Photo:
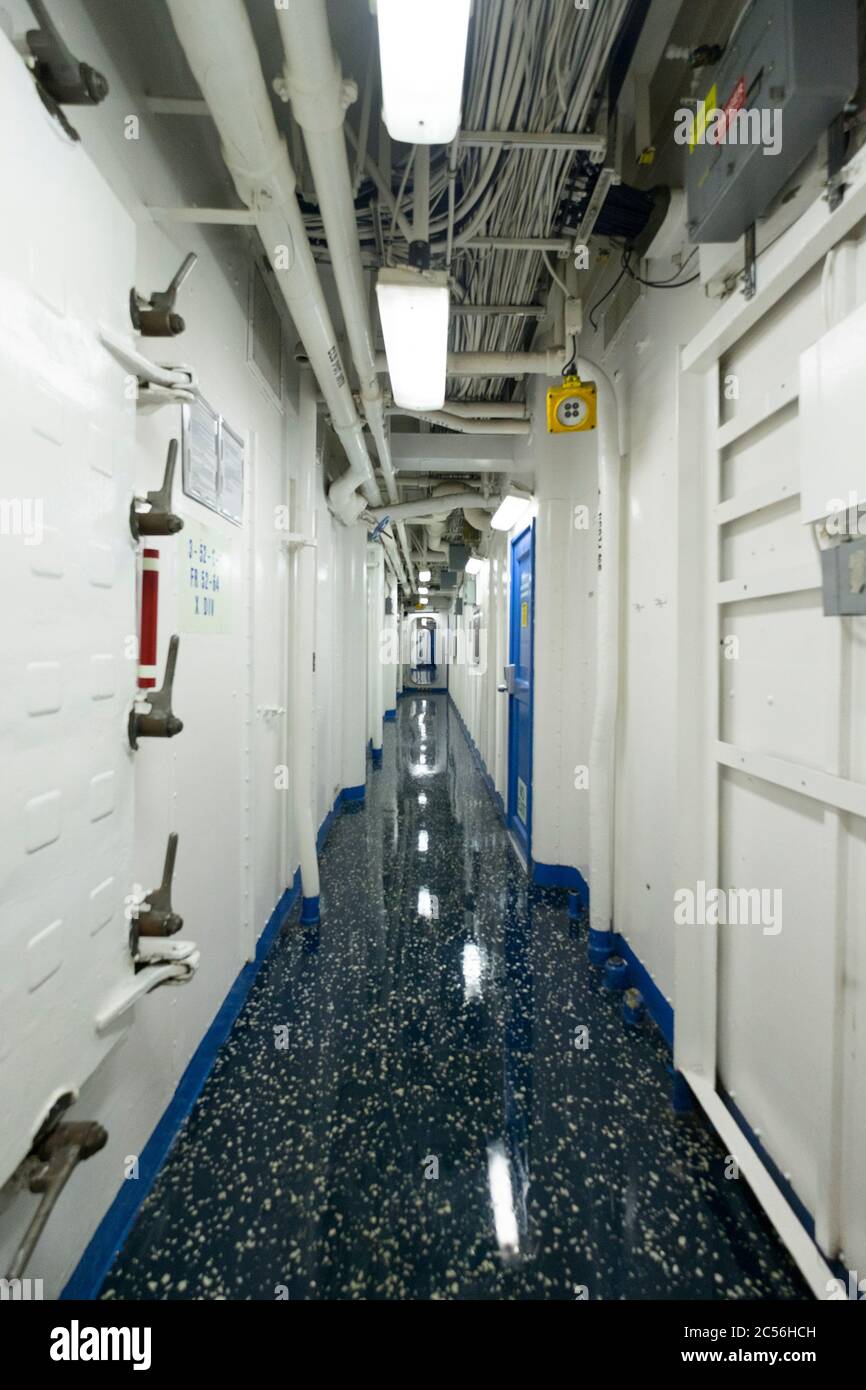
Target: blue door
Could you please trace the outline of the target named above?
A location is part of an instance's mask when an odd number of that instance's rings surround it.
[[[512,542],[511,560],[509,661],[513,668],[509,697],[509,739],[508,818],[509,824],[528,861],[531,851],[533,676],[534,586],[534,549],[535,537],[534,523]]]

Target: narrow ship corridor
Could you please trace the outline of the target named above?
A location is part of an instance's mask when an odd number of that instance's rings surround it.
[[[408,693],[386,730],[383,766],[368,773],[366,804],[337,819],[322,857],[322,918],[314,930],[287,922],[102,1290],[105,1299],[786,1299],[807,1297],[809,1292],[744,1182],[727,1180],[724,1149],[699,1119],[672,1113],[668,1050],[651,1022],[625,1028],[620,1003],[585,957],[584,928],[570,920],[564,892],[529,887],[447,696]]]

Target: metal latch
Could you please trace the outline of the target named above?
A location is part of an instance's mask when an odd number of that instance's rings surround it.
[[[64,42],[50,17],[42,0],[30,0],[30,7],[40,27],[26,31],[26,41],[34,60],[32,71],[41,100],[72,140],[79,141],[80,137],[61,109],[61,105],[95,105],[101,103],[108,94],[109,88],[106,78],[91,66],[76,59]]]
[[[172,694],[180,637],[175,633],[170,640],[164,680],[160,690],[146,693],[141,702],[146,703],[148,707],[145,712],[134,705],[129,714],[128,733],[131,748],[138,749],[138,737],[172,738],[183,730],[183,722],[172,713]]]
[[[61,1122],[60,1117],[76,1098],[68,1092],[52,1108],[51,1112],[37,1134],[30,1150],[13,1177],[13,1182],[41,1196],[41,1200],[17,1250],[7,1275],[8,1280],[20,1278],[53,1209],[68,1180],[78,1163],[90,1157],[105,1146],[108,1136],[103,1126],[93,1121]]]
[[[198,258],[195,252],[189,252],[166,290],[153,292],[149,299],[139,295],[134,286],[130,293],[130,315],[134,328],[145,337],[173,337],[183,332],[186,326],[183,318],[175,312],[175,303],[178,292],[196,264]]]
[[[172,884],[179,836],[173,831],[168,838],[161,886],[148,895],[136,912],[130,931],[130,948],[134,958],[139,955],[139,938],[157,937],[162,938],[173,936],[183,927],[183,918],[172,910]]]
[[[171,501],[178,450],[178,440],[172,439],[169,445],[162,486],[157,490],[148,492],[143,500],[151,510],[141,512],[137,510],[137,504],[140,499],[134,497],[130,509],[130,529],[135,540],[139,540],[142,536],[160,536],[176,534],[183,528],[184,523],[182,518],[171,512]]]

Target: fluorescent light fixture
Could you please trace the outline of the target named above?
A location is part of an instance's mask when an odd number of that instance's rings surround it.
[[[465,567],[465,572],[470,575],[477,575],[483,569],[483,560],[478,557],[472,556],[467,561]]]
[[[377,9],[384,122],[392,139],[409,144],[449,144],[459,129],[469,19],[471,0],[411,0],[378,0]]]
[[[428,568],[419,572],[419,580],[423,583],[428,583],[432,578],[432,573]]]
[[[426,597],[420,597],[419,602],[421,606],[427,606],[430,600]]]
[[[398,407],[415,410],[441,410],[445,400],[449,315],[448,276],[443,272],[424,272],[407,268],[387,268],[380,271],[377,280],[377,296],[393,399]]]
[[[421,585],[418,590],[419,595],[426,595],[429,593],[429,589]]]
[[[499,507],[491,519],[491,526],[495,529],[502,531],[509,531],[520,522],[531,504],[531,498],[521,494],[509,492],[503,499]]]

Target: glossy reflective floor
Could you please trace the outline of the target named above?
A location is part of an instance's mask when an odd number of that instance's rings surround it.
[[[584,936],[568,920],[564,895],[528,888],[447,697],[411,695],[400,701],[397,724],[386,726],[384,766],[369,774],[366,807],[335,822],[322,861],[322,923],[311,933],[290,922],[268,960],[106,1284],[103,1296],[124,1299],[682,1299],[807,1297],[803,1283],[742,1182],[725,1178],[725,1154],[698,1119],[671,1113],[667,1049],[651,1024],[626,1030],[619,1003],[586,960]],[[580,1027],[588,1029],[586,1049],[574,1045]]]

